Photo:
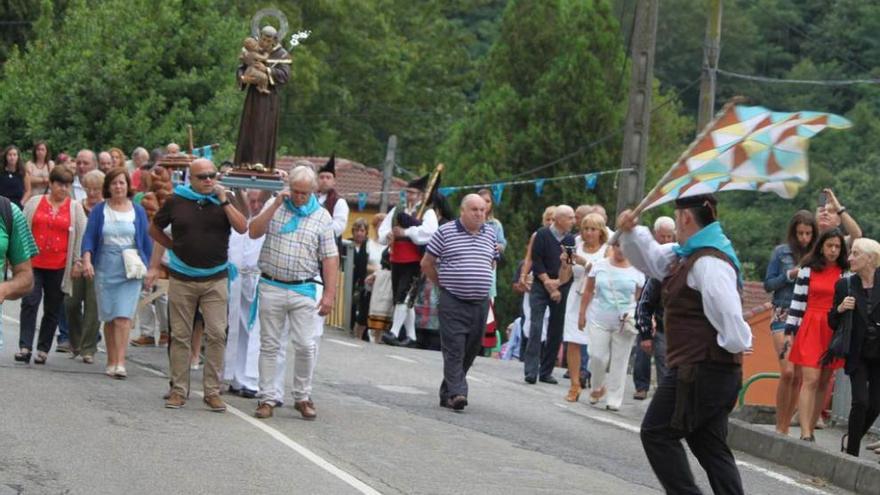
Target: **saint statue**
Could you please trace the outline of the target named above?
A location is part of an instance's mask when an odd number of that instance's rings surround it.
[[[260,31],[256,45],[251,42],[245,44],[246,49],[241,58],[242,63],[237,72],[237,81],[240,88],[247,92],[242,112],[234,160],[236,168],[270,172],[274,170],[275,163],[276,143],[281,111],[280,90],[289,81],[291,60],[289,54],[280,44],[278,31],[273,26],[265,26]]]

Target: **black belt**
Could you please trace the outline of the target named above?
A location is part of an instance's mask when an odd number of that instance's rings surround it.
[[[310,279],[290,281],[282,280],[272,277],[268,275],[264,272],[262,272],[261,277],[273,282],[289,285],[300,285],[310,283],[314,283],[324,285],[321,283],[314,279]]]

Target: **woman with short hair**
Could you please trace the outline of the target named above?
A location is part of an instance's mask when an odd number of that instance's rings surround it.
[[[591,374],[590,404],[596,404],[606,396],[606,410],[618,411],[623,401],[629,359],[637,332],[635,325],[635,308],[646,279],[644,274],[631,265],[617,244],[610,248],[611,256],[593,263],[581,301],[578,326],[586,329],[589,339],[589,367]]]
[[[63,166],[57,166],[49,173],[49,193],[36,196],[30,199],[25,206],[24,213],[39,251],[31,261],[34,275],[34,287],[30,294],[23,298],[21,305],[20,354],[29,355],[33,345],[38,310],[42,301],[43,310],[37,346],[37,355],[34,359],[35,364],[45,364],[57,328],[65,294],[71,294],[73,268],[81,262],[79,252],[86,223],[86,217],[81,205],[70,197],[70,190],[74,175]],[[89,355],[87,363],[93,360]]]
[[[877,301],[878,289],[875,284],[880,281],[880,243],[872,239],[860,238],[854,241],[848,260],[853,274],[837,282],[835,286],[833,306],[828,313],[828,325],[836,331],[845,312],[853,310],[850,343],[850,352],[845,359],[845,372],[851,379],[851,407],[848,420],[848,431],[841,440],[841,450],[853,456],[859,456],[861,440],[869,430],[880,414],[880,305],[872,305],[872,301]]]
[[[126,379],[125,357],[132,321],[136,310],[144,275],[152,252],[152,242],[148,234],[149,225],[144,209],[130,200],[134,193],[129,175],[125,169],[115,167],[106,174],[103,186],[104,202],[97,205],[89,214],[87,230],[82,245],[83,273],[86,278],[94,278],[99,320],[105,323],[104,330],[107,343],[107,374],[118,379]],[[138,277],[131,272],[139,259],[143,273]],[[130,254],[137,253],[126,260],[126,250]]]
[[[600,214],[591,213],[584,216],[580,225],[580,237],[573,258],[573,282],[567,297],[563,339],[566,350],[566,362],[571,382],[571,386],[566,400],[570,402],[577,402],[582,389],[586,387],[587,376],[581,376],[582,350],[588,352],[584,347],[589,344],[589,338],[583,327],[578,325],[581,300],[586,287],[587,275],[591,270],[594,263],[607,257],[610,252],[607,248],[608,235],[604,218]]]

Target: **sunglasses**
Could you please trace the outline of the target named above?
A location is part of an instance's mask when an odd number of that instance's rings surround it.
[[[198,174],[194,176],[200,180],[202,180],[215,179],[217,177],[218,173],[217,172],[213,172],[211,173]]]

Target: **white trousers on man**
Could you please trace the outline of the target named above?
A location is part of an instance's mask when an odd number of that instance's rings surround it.
[[[611,327],[588,321],[587,328],[590,343],[588,348],[589,356],[589,366],[593,390],[606,386],[606,406],[615,409],[619,409],[624,400],[625,386],[629,359],[636,336],[635,329],[630,319],[622,325],[619,321]]]
[[[241,270],[236,280],[231,283],[229,294],[228,323],[228,331],[225,361],[224,380],[237,389],[245,388],[254,391],[258,390],[259,382],[260,328],[259,318],[254,322],[252,328],[248,329],[248,321],[250,313],[250,308],[254,301],[256,294],[256,287],[259,282],[260,274],[259,270]]]
[[[315,338],[316,318],[316,300],[289,290],[273,286],[267,283],[261,283],[259,287],[260,295],[260,308],[261,340],[259,364],[261,401],[276,406],[284,401],[284,371],[286,367],[286,348],[288,336],[293,346],[293,397],[295,402],[310,399],[316,354]]]
[[[317,314],[317,305],[321,298],[323,293],[323,285],[317,283],[316,288],[316,295],[314,315],[314,355],[312,361],[312,377],[317,364],[320,344],[324,331],[325,317]],[[276,367],[275,388],[283,393],[285,389],[287,344],[289,332],[288,328],[284,328],[281,343],[284,344],[279,347],[277,356]]]

